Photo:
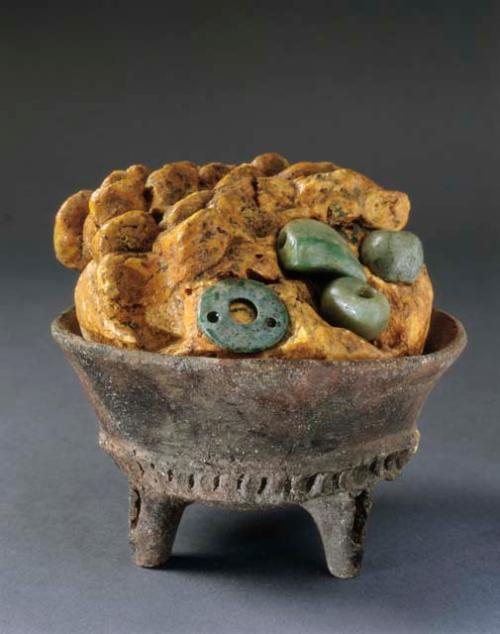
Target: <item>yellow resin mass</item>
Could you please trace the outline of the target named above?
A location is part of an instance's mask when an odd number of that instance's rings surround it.
[[[311,218],[331,225],[345,237],[357,257],[362,240],[372,229],[403,230],[409,218],[410,204],[406,193],[386,190],[361,174],[328,162],[304,162],[291,164],[279,154],[267,153],[239,166],[215,162],[200,166],[188,161],[167,164],[153,172],[141,164],[111,173],[95,191],[80,191],[66,200],[57,213],[54,228],[54,243],[57,259],[64,265],[81,271],[75,292],[76,313],[84,338],[117,346],[169,354],[223,356],[237,356],[219,348],[197,328],[197,307],[203,291],[224,277],[250,278],[270,285],[287,306],[290,319],[289,333],[277,346],[252,356],[265,357],[355,360],[421,354],[427,336],[433,300],[432,284],[424,266],[414,284],[393,284],[382,281],[365,268],[369,284],[386,295],[392,309],[388,326],[376,340],[370,343],[350,331],[329,325],[318,313],[319,282],[288,277],[280,268],[276,253],[276,237],[283,225],[296,218]],[[237,308],[238,319],[245,320],[244,307]]]

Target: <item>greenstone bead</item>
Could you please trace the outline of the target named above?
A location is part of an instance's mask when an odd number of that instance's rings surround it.
[[[255,353],[269,348],[279,343],[287,333],[289,324],[289,316],[286,306],[277,294],[270,288],[263,283],[247,279],[231,279],[223,280],[206,289],[202,294],[198,307],[198,324],[203,333],[217,345],[224,349],[237,353]],[[248,305],[256,317],[249,323],[238,323],[231,315],[231,304],[242,303]]]
[[[413,283],[418,276],[424,260],[422,244],[419,238],[413,233],[406,231],[396,231],[378,230],[370,233],[363,241],[360,252],[362,261],[375,275],[388,282],[394,282]]]
[[[370,341],[376,338],[387,326],[390,315],[390,305],[385,295],[362,281],[348,277],[341,277],[330,283],[323,291],[320,304],[320,312],[324,319],[332,325],[345,328]]]
[[[321,222],[311,219],[295,219],[286,224],[279,233],[277,243],[277,252],[281,267],[287,271],[306,274],[316,273],[329,274],[333,276],[350,276],[365,281],[366,277],[363,268],[358,260],[353,254],[346,240],[333,228]]]

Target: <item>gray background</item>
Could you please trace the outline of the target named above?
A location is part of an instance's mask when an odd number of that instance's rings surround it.
[[[0,633],[147,632],[317,633],[424,632],[500,632],[500,496],[498,408],[499,220],[499,86],[498,3],[453,3],[319,2],[186,2],[56,5],[46,7],[3,5],[0,22],[2,143],[1,247],[0,628]],[[49,321],[70,302],[76,275],[55,263],[51,249],[52,217],[61,201],[79,188],[96,187],[107,171],[139,161],[155,166],[178,159],[241,161],[267,150],[279,151],[292,160],[329,159],[363,172],[386,186],[408,191],[414,204],[410,227],[422,237],[436,292],[436,304],[461,317],[469,331],[469,348],[431,396],[421,420],[422,448],[399,481],[379,486],[371,519],[362,577],[346,582],[328,577],[319,541],[311,520],[302,510],[244,514],[191,506],[184,516],[169,569],[147,572],[130,565],[126,534],[127,482],[97,446],[95,418],[73,373],[48,335]]]

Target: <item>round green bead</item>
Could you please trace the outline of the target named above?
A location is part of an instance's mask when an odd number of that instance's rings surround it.
[[[281,267],[287,271],[305,274],[321,273],[336,276],[350,276],[365,281],[366,277],[362,266],[351,250],[347,242],[336,230],[324,223],[310,219],[296,219],[286,224],[279,233],[277,241],[277,252]]]
[[[375,275],[388,282],[396,282],[413,283],[418,276],[424,260],[422,244],[419,238],[413,233],[406,231],[395,231],[377,230],[369,234],[363,241],[361,248],[361,259]]]
[[[263,283],[246,279],[225,279],[205,290],[200,300],[198,308],[198,324],[203,333],[221,348],[237,353],[255,353],[269,348],[280,342],[288,331],[289,317],[286,306],[276,293]],[[256,317],[249,323],[237,323],[231,315],[231,304],[242,302],[251,308]]]
[[[386,328],[390,315],[390,305],[385,295],[375,289],[366,283],[350,277],[341,277],[330,283],[323,291],[320,304],[320,313],[330,324],[347,329],[368,340],[373,340]]]

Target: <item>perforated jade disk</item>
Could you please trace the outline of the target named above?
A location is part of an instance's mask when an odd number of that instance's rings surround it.
[[[246,279],[226,279],[205,290],[200,300],[198,308],[198,324],[203,333],[221,348],[238,353],[254,353],[270,348],[278,343],[285,335],[288,329],[289,318],[286,306],[274,291],[262,283]],[[239,306],[244,306],[247,323],[236,321],[235,317]]]

